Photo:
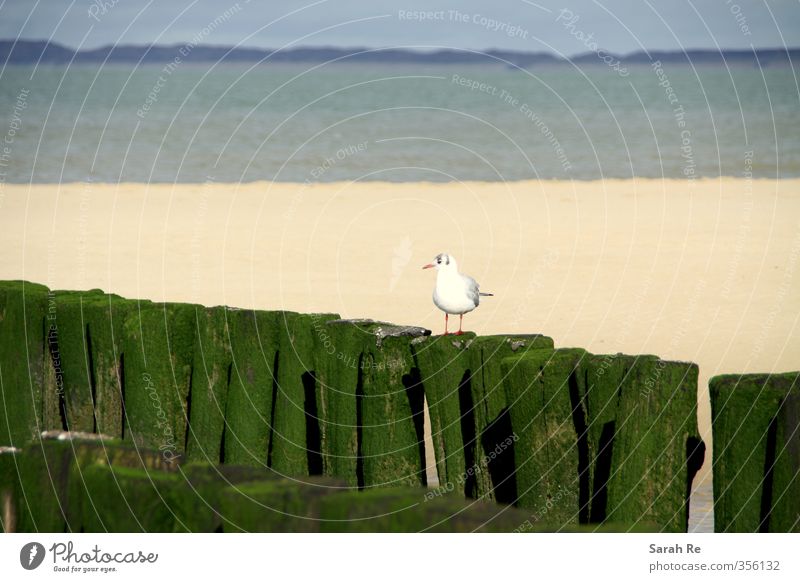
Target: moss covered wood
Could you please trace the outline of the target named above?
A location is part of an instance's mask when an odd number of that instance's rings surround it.
[[[439,484],[445,488],[467,493],[466,475],[467,471],[462,423],[468,422],[462,411],[461,395],[465,389],[465,375],[468,376],[470,354],[467,350],[468,343],[476,337],[471,332],[460,336],[437,336],[418,343],[412,344],[414,356],[425,392],[430,413],[432,438]]]
[[[187,407],[189,418],[186,437],[186,459],[206,461],[217,463],[225,461],[225,426],[227,414],[229,387],[232,376],[232,358],[230,346],[230,335],[228,327],[228,313],[225,307],[215,307],[211,308],[197,307],[195,311],[195,341],[193,352],[191,383]]]
[[[50,354],[47,341],[49,326],[47,317],[48,305],[48,289],[44,286],[22,281],[0,281],[0,404],[4,410],[0,418],[0,446],[20,446],[34,437],[50,423],[60,427],[58,408],[62,385],[53,386],[53,393],[49,395],[50,401],[56,403],[55,417],[44,418],[44,399],[45,371],[50,365]]]
[[[159,449],[176,458],[182,457],[185,453],[188,419],[188,399],[192,380],[197,306],[188,304],[155,303],[142,305],[126,317],[123,330],[123,339],[126,419],[124,438],[141,446]]]
[[[578,524],[580,511],[579,470],[581,460],[578,445],[578,435],[581,428],[575,414],[576,404],[576,375],[578,367],[588,353],[581,349],[530,350],[519,356],[504,359],[506,397],[513,434],[516,438],[514,449],[516,469],[517,505],[533,511],[534,520],[560,524],[565,526]]]
[[[224,453],[225,463],[267,467],[272,444],[274,404],[278,386],[277,375],[279,342],[278,325],[279,313],[248,310],[228,310],[228,328],[230,336],[231,370],[225,418]]]
[[[462,415],[462,432],[464,436],[464,450],[467,469],[465,484],[467,496],[498,501],[504,503],[515,503],[517,499],[514,454],[514,441],[504,384],[506,380],[502,364],[504,358],[532,350],[553,348],[553,339],[540,335],[494,336],[477,337],[466,346],[469,353],[469,371],[465,373],[459,388],[459,398]]]
[[[709,382],[711,400],[714,453],[713,475],[714,485],[715,530],[721,532],[783,532],[800,531],[800,422],[800,372],[778,374],[725,375],[713,377]]]
[[[591,522],[614,521],[633,523],[639,521],[662,524],[663,531],[685,532],[688,527],[688,503],[691,484],[703,461],[705,447],[700,439],[697,424],[696,400],[698,370],[696,364],[664,361],[654,356],[628,356],[619,355],[591,356],[584,359],[580,377],[587,430],[586,442],[587,470],[586,492],[589,501],[584,514]]]

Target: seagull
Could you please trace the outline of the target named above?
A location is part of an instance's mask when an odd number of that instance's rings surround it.
[[[463,315],[474,310],[479,304],[481,296],[494,296],[490,293],[480,293],[479,284],[472,278],[459,272],[455,257],[446,253],[439,253],[431,263],[424,265],[422,269],[434,268],[438,271],[436,285],[433,294],[433,302],[441,310],[445,312],[445,329],[444,336],[448,335],[447,326],[450,313],[460,315],[459,329],[454,335],[462,335],[462,329]]]

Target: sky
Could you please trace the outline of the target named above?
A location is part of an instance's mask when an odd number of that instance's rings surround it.
[[[800,46],[800,0],[562,0],[558,2],[523,0],[297,0],[0,0],[0,38],[47,39],[75,48],[92,48],[112,44],[182,44],[198,38],[204,44],[273,48],[299,46],[382,47],[398,46],[459,48],[477,50],[496,48],[532,52],[544,51],[567,56],[588,52],[590,43],[613,53],[627,53],[639,50],[730,49]]]

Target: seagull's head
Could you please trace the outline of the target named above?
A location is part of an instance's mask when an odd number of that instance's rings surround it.
[[[441,253],[436,256],[432,262],[423,266],[423,269],[435,268],[437,271],[442,270],[453,270],[457,269],[456,261],[452,256],[446,253]]]

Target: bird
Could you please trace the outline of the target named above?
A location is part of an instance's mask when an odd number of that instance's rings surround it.
[[[459,272],[457,263],[454,257],[447,253],[439,253],[432,262],[425,265],[421,269],[435,268],[438,272],[433,295],[433,302],[439,309],[445,313],[445,327],[444,336],[448,335],[448,322],[450,313],[460,315],[459,328],[455,335],[462,335],[463,315],[474,310],[479,305],[481,296],[493,296],[493,294],[480,292],[478,283],[471,277]]]

